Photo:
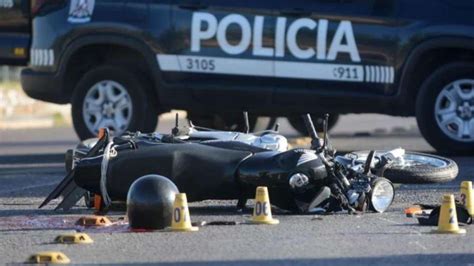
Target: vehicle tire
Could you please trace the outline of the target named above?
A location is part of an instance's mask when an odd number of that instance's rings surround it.
[[[79,82],[74,90],[71,102],[73,123],[75,130],[81,140],[97,136],[99,128],[106,127],[114,131],[114,135],[119,135],[127,131],[152,131],[156,128],[158,116],[154,105],[151,96],[147,94],[148,90],[142,77],[139,73],[135,73],[122,66],[112,66],[107,65],[94,68],[85,74]]]
[[[309,133],[304,122],[303,118],[299,115],[295,115],[287,118],[289,122],[293,127],[295,129],[301,134],[305,136],[309,135]],[[318,133],[322,133],[324,130],[323,126],[324,118],[324,114],[311,114],[314,126]],[[328,130],[331,130],[336,124],[339,118],[339,114],[330,114],[328,121]]]
[[[474,154],[474,63],[451,63],[440,68],[433,73],[423,84],[417,97],[416,106],[416,118],[421,132],[425,139],[437,150],[441,152],[456,153],[465,153]]]
[[[245,128],[245,126],[243,114],[239,113],[223,114],[215,114],[203,113],[188,111],[187,116],[188,120],[192,121],[195,126],[203,127],[212,129],[230,131],[243,131]],[[257,123],[257,116],[249,115],[249,129],[251,133],[254,130]]]
[[[404,156],[404,162],[399,162],[395,161],[390,167],[385,170],[383,176],[394,183],[411,184],[416,184],[439,183],[452,181],[457,177],[459,169],[456,163],[452,160],[444,157],[428,154],[413,152],[406,152]],[[355,155],[358,157],[363,156],[367,156],[369,152],[367,151],[358,151],[350,153]],[[375,151],[378,153],[383,151]]]

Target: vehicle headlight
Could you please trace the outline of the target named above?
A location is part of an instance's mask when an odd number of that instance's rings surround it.
[[[391,182],[384,178],[379,178],[374,181],[372,185],[372,189],[370,193],[370,203],[371,209],[377,212],[381,213],[388,209],[392,202],[394,198],[394,188]]]

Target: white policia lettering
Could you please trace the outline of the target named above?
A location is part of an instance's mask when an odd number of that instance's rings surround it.
[[[193,13],[191,29],[191,52],[200,52],[201,48],[201,41],[205,40],[209,40],[216,37],[219,47],[226,53],[232,55],[243,54],[252,44],[252,54],[257,56],[272,57],[285,57],[285,46],[293,56],[299,59],[306,59],[315,58],[319,60],[335,61],[339,53],[348,53],[352,62],[361,62],[355,39],[351,22],[345,20],[340,22],[332,39],[327,53],[326,51],[328,28],[329,21],[324,19],[316,21],[309,18],[301,18],[297,19],[287,26],[287,20],[284,16],[276,18],[275,35],[275,47],[264,47],[262,41],[265,16],[255,16],[253,26],[244,16],[237,14],[230,14],[226,16],[219,21],[213,14],[202,12]],[[297,44],[297,36],[299,31],[304,28],[315,31],[316,39],[316,47],[303,49]],[[226,34],[228,27],[233,24],[237,25],[241,31],[241,36],[240,41],[236,44],[229,43]]]

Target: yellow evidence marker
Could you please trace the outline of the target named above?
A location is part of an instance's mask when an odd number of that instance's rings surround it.
[[[449,234],[465,234],[467,230],[459,228],[457,217],[456,208],[454,199],[454,195],[450,194],[445,194],[443,197],[438,223],[438,227],[437,230],[433,230],[432,233]]]
[[[176,195],[173,207],[172,221],[171,226],[166,229],[168,231],[173,231],[186,232],[197,231],[200,229],[197,227],[193,227],[191,223],[190,215],[187,200],[186,193],[178,193]]]
[[[88,227],[89,226],[108,226],[112,225],[112,223],[107,217],[103,216],[87,216],[85,217],[81,217],[81,218],[77,220],[76,225],[84,226]]]
[[[252,219],[248,222],[255,224],[269,224],[274,225],[279,224],[279,220],[273,218],[271,211],[271,206],[267,187],[263,186],[260,186],[256,188],[255,206],[254,207]]]
[[[72,233],[68,234],[64,234],[60,235],[55,238],[55,242],[65,244],[86,244],[93,243],[93,240],[85,233]]]
[[[463,205],[464,205],[468,212],[471,217],[474,217],[474,193],[472,187],[472,182],[470,181],[463,181],[461,184],[461,200]]]
[[[30,264],[68,264],[71,262],[69,258],[63,253],[61,252],[54,251],[50,252],[41,252],[31,255],[25,263]]]

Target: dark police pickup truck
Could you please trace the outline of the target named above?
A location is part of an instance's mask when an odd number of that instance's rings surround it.
[[[28,55],[30,44],[30,28],[31,30],[30,21],[30,8],[29,1],[19,0],[0,0],[0,65],[26,65],[28,61]]]
[[[422,133],[431,145],[441,151],[474,152],[474,0],[265,0],[134,0],[39,0],[33,1],[32,22],[33,33],[29,67],[22,72],[22,85],[27,94],[34,98],[56,103],[72,103],[73,120],[76,131],[81,138],[91,137],[101,126],[109,126],[117,131],[132,130],[151,130],[155,128],[158,114],[172,108],[187,110],[198,121],[210,113],[227,121],[233,117],[229,114],[247,110],[253,113],[271,116],[288,116],[294,126],[302,127],[297,117],[302,112],[323,113],[380,113],[402,116],[416,116]]]

